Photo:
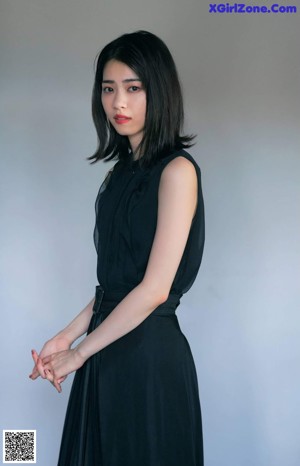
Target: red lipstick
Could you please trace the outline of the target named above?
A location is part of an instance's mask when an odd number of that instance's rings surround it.
[[[117,114],[114,117],[114,118],[117,124],[122,124],[126,123],[131,120],[131,118],[126,116],[127,115]]]

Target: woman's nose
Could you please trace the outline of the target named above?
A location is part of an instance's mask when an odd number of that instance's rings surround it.
[[[118,91],[115,93],[114,100],[113,104],[115,109],[124,108],[128,107],[127,106],[127,100],[124,92],[120,91]]]

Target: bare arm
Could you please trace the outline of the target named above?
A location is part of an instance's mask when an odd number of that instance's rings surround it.
[[[121,301],[101,324],[92,332],[74,349],[72,354],[53,355],[44,361],[45,366],[51,373],[51,377],[57,379],[81,366],[89,357],[137,327],[158,305],[166,300],[170,290],[186,245],[197,201],[197,176],[193,164],[183,157],[177,157],[168,164],[162,173],[160,182],[159,191],[158,221],[154,240],[146,271],[142,282],[136,287]]]
[[[93,311],[92,311],[95,300],[95,296],[82,311],[62,330],[52,338],[63,338],[69,341],[70,345],[87,331]]]

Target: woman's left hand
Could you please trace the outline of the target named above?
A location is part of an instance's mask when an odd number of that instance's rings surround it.
[[[61,380],[74,371],[78,369],[83,365],[85,361],[76,350],[76,348],[54,353],[50,355],[43,358],[42,361],[45,372],[46,378],[52,383],[59,393],[62,391],[60,384]]]

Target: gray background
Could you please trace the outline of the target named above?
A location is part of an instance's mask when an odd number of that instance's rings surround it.
[[[194,287],[183,298],[177,313],[181,326],[191,345],[197,368],[202,409],[206,466],[300,466],[299,355],[299,269],[300,263],[299,108],[299,15],[213,15],[208,13],[208,3],[190,0],[115,1],[77,0],[10,0],[1,2],[1,231],[1,429],[38,429],[38,466],[56,465],[61,433],[72,376],[67,379],[60,394],[40,379],[34,383],[27,378],[32,368],[30,348],[40,350],[43,343],[72,319],[92,298],[96,281],[96,255],[92,239],[95,199],[99,186],[112,163],[90,166],[84,159],[96,149],[96,135],[91,116],[91,92],[94,78],[93,61],[98,51],[109,41],[121,34],[143,28],[156,33],[168,44],[176,61],[183,85],[186,108],[186,130],[198,133],[197,144],[191,151],[201,167],[206,211],[206,242],[202,265]]]

